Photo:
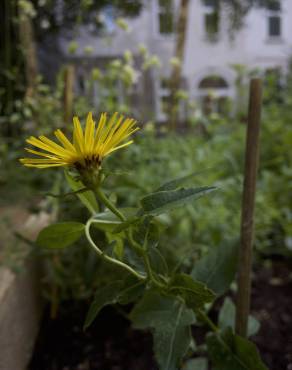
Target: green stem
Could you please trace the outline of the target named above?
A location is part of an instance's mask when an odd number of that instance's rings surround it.
[[[97,253],[100,256],[109,262],[117,265],[125,269],[136,277],[141,280],[146,280],[145,276],[142,275],[128,265],[120,261],[110,257],[105,254],[100,250],[91,237],[90,232],[90,225],[96,221],[93,219],[89,219],[86,224],[85,229],[85,233],[88,240],[90,244],[94,249]]]
[[[116,215],[123,223],[127,220],[126,218],[116,207],[107,197],[102,191],[99,187],[95,191],[95,193],[98,198],[108,209],[112,211],[112,213]],[[126,231],[126,234],[130,243],[135,251],[136,251],[138,255],[142,255],[141,254],[142,247],[134,240],[132,235],[130,231]]]
[[[135,241],[132,235],[131,231],[127,231],[126,234],[133,248],[137,253],[138,255],[143,257],[143,259],[147,274],[149,279],[155,286],[159,287],[163,287],[163,285],[156,280],[153,274],[150,263],[147,253],[141,245]],[[118,217],[121,221],[125,222],[126,218],[116,207],[106,196],[99,187],[95,191],[95,193],[100,201]],[[126,269],[130,268],[132,270],[129,266],[119,261],[112,259],[110,260],[112,260],[124,265],[124,267],[127,266]],[[131,272],[135,271],[135,275],[136,274],[138,273],[134,270]],[[105,256],[109,259],[111,257]],[[141,277],[143,275],[140,275],[140,279]]]
[[[219,329],[218,328],[210,318],[201,310],[197,310],[196,312],[201,320],[205,322],[213,332],[217,333]]]
[[[121,221],[125,222],[126,220],[126,218],[105,195],[100,188],[95,189],[95,193],[101,202],[118,217]]]

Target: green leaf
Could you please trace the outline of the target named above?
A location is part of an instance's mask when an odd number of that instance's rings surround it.
[[[233,333],[230,328],[222,332],[214,333],[208,335],[207,340],[208,352],[215,369],[217,370],[269,370],[268,369],[261,360],[256,346],[251,342]]]
[[[209,289],[203,283],[194,280],[191,276],[184,274],[175,274],[170,283],[169,292],[176,295],[180,295],[185,301],[186,305],[190,308],[195,310],[203,307],[207,303],[211,302],[215,297],[214,293]]]
[[[99,209],[94,193],[90,190],[84,192],[76,194],[84,206],[93,214],[97,213]],[[68,171],[65,171],[65,177],[71,189],[75,192],[84,188],[84,186],[82,182],[81,181],[77,181],[74,177],[70,175]]]
[[[117,225],[120,225],[121,222],[119,218],[109,210],[104,211],[106,212],[97,213],[93,218],[94,222],[92,224],[93,226],[104,231],[108,231],[112,232]]]
[[[36,243],[43,248],[58,249],[64,248],[72,244],[80,238],[84,234],[85,225],[81,223],[77,222],[63,222],[59,223],[53,224],[43,229],[39,234],[37,238]]]
[[[125,226],[127,222],[121,222],[121,220],[114,214],[109,210],[105,211],[100,213],[97,213],[94,217],[94,221],[93,225],[98,228],[104,231],[110,231],[113,233],[118,233],[124,230],[131,225]],[[128,207],[130,208],[121,208],[121,212],[126,216],[124,217],[132,217],[133,214],[136,214],[137,210],[136,208],[132,208]]]
[[[147,291],[143,297],[131,312],[130,317],[133,323],[134,327],[139,329],[152,328],[154,340],[154,351],[156,358],[161,370],[174,370],[178,369],[182,358],[189,348],[191,341],[190,325],[195,321],[194,314],[189,310],[179,301],[173,297],[163,296],[154,291]]]
[[[113,304],[117,302],[117,297],[123,285],[122,281],[115,281],[98,290],[95,295],[94,299],[90,307],[86,317],[84,325],[84,329],[88,328],[92,323],[95,319],[100,311],[103,307],[109,304]]]
[[[118,298],[118,303],[125,305],[130,303],[135,302],[139,299],[138,298],[142,296],[145,288],[145,282],[143,281],[138,280],[132,276],[129,276],[125,281],[123,288],[123,289],[119,294]]]
[[[180,177],[167,182],[160,186],[156,191],[156,192],[174,190],[178,188],[178,187],[183,185],[187,182],[203,172],[205,171],[199,171],[201,172],[196,172]]]
[[[162,213],[164,213],[178,207],[180,207],[190,203],[189,202],[198,198],[215,190],[215,187],[201,187],[197,188],[187,188],[189,189],[182,188],[178,190],[168,191],[161,191],[154,193],[148,195],[141,199],[141,203],[144,214],[156,216]]]
[[[146,249],[153,247],[155,247],[158,245],[159,237],[159,228],[157,224],[152,216],[145,216],[140,218],[140,222],[139,223],[136,227],[133,235],[135,239],[141,245]]]
[[[208,370],[208,362],[206,358],[200,357],[202,358],[197,358],[188,360],[185,365],[184,364],[183,370]]]
[[[229,327],[233,329],[234,332],[235,327],[235,323],[236,309],[234,304],[230,298],[226,297],[219,313],[218,324],[221,330],[226,329]],[[253,316],[249,315],[248,324],[248,336],[250,336],[255,335],[258,331],[260,327],[260,325],[259,321],[255,318]]]
[[[174,317],[175,321],[171,324],[164,324],[166,326],[157,328],[154,332],[153,338],[154,340],[154,350],[155,356],[159,365],[160,370],[176,370],[180,367],[180,363],[183,357],[186,353],[190,345],[191,339],[191,331],[189,326],[181,326],[181,317],[183,308],[181,307]]]
[[[150,246],[149,248],[148,246],[148,254],[152,270],[157,274],[159,275],[163,275],[168,276],[169,274],[169,269],[166,260],[162,254],[159,250],[158,247],[154,247]]]
[[[120,222],[120,224],[116,226],[113,230],[113,233],[119,233],[126,230],[130,227],[138,222],[139,222],[140,218],[138,217],[133,217],[124,222]]]
[[[102,288],[97,291],[87,314],[84,325],[84,329],[90,326],[95,319],[102,308],[107,305],[119,303],[123,304],[127,304],[137,300],[139,296],[141,296],[144,290],[144,283],[131,276],[130,276],[123,281],[122,280],[114,281]]]
[[[225,293],[229,288],[231,283],[234,279],[237,267],[237,249],[238,251],[237,243],[233,241],[228,241],[230,242],[226,242],[219,247],[214,248],[210,250],[210,252],[196,263],[190,275],[196,280],[198,280],[204,283],[218,295]]]

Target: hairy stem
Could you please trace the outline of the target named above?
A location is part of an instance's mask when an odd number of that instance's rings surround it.
[[[85,233],[88,240],[90,244],[97,253],[100,256],[109,262],[117,265],[125,269],[140,280],[146,280],[146,277],[140,274],[130,266],[123,262],[110,257],[103,253],[95,243],[91,237],[90,232],[90,225],[96,221],[92,218],[87,221],[85,228]]]
[[[196,312],[198,316],[198,318],[202,320],[202,321],[206,323],[213,332],[217,333],[219,329],[218,328],[210,318],[201,310],[196,310]]]
[[[110,210],[122,221],[125,222],[126,220],[126,218],[105,195],[100,188],[96,188],[95,193],[100,201]]]

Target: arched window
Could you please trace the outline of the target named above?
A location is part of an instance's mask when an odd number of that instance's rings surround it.
[[[208,76],[202,79],[200,83],[199,84],[199,88],[202,89],[215,89],[228,88],[228,84],[227,83],[222,77],[215,75],[211,76]]]
[[[228,106],[229,106],[230,91],[229,86],[225,79],[218,75],[210,75],[205,77],[200,81],[198,86],[199,96],[203,113],[207,115],[214,112],[223,114],[227,114],[229,110]]]

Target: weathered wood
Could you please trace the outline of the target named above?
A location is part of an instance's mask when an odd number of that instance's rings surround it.
[[[259,158],[260,124],[262,97],[262,83],[260,79],[256,78],[251,80],[250,87],[249,107],[245,159],[245,167],[243,191],[241,223],[241,237],[238,266],[238,288],[236,314],[236,333],[245,337],[247,333],[248,318],[250,307],[251,279],[253,236],[254,216],[256,185],[256,181]]]
[[[64,77],[64,120],[65,124],[71,123],[73,110],[74,88],[74,84],[75,74],[74,66],[72,65],[68,65],[65,70]]]

